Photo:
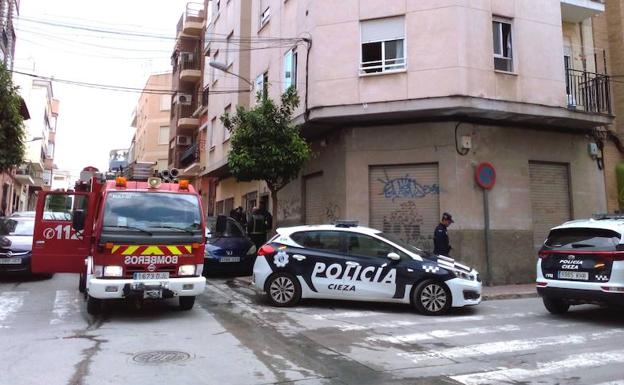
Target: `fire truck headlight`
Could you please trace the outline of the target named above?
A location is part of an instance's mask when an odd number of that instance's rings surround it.
[[[102,274],[106,277],[121,277],[123,273],[123,270],[121,266],[116,266],[112,265],[114,266],[105,266],[104,269],[104,274]]]
[[[196,267],[195,265],[180,265],[178,271],[178,276],[191,276],[195,275]]]

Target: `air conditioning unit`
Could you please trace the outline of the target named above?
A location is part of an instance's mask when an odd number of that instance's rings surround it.
[[[176,138],[176,144],[179,145],[190,145],[191,143],[191,136],[179,135]]]
[[[174,99],[174,103],[177,103],[181,105],[191,105],[192,103],[192,96],[188,94],[177,94]]]

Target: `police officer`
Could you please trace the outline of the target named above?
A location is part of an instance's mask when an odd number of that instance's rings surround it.
[[[449,243],[449,237],[448,239],[447,229],[450,224],[454,222],[451,215],[446,212],[443,214],[440,222],[434,231],[434,248],[433,253],[438,255],[449,256],[452,248]]]
[[[250,237],[258,249],[267,241],[267,233],[272,227],[272,215],[268,211],[265,204],[262,200],[259,207],[254,208],[250,217],[247,223],[247,230]]]

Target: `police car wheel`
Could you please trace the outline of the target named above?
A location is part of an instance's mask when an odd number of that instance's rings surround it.
[[[450,308],[452,303],[452,299],[450,291],[444,283],[434,280],[426,280],[422,282],[414,289],[413,300],[414,305],[419,312],[426,315],[441,315],[446,313]]]
[[[267,289],[268,297],[272,305],[279,307],[287,307],[296,305],[299,301],[301,297],[301,288],[295,277],[289,274],[283,273],[277,273],[271,277],[267,283]]]
[[[91,315],[96,315],[100,314],[102,307],[102,300],[88,295],[87,298],[87,312]]]
[[[544,297],[543,302],[546,309],[552,314],[558,315],[566,313],[570,307],[569,303],[565,302],[564,300],[552,298]]]
[[[180,297],[179,298],[179,306],[180,310],[187,311],[192,309],[194,305],[195,300],[196,296],[182,296]]]

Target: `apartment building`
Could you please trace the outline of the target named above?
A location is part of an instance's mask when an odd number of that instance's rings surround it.
[[[132,116],[131,126],[136,129],[133,137],[128,156],[128,163],[141,162],[149,162],[154,163],[153,170],[161,171],[169,168],[168,154],[170,131],[171,94],[167,93],[171,90],[171,73],[164,73],[150,75],[144,87],[144,91],[140,96]]]
[[[362,224],[390,232],[422,248],[431,250],[433,230],[443,212],[451,212],[456,221],[449,230],[453,256],[478,267],[496,283],[530,282],[534,277],[535,255],[550,227],[573,218],[582,218],[607,209],[604,169],[599,146],[613,122],[610,78],[600,63],[602,58],[593,41],[592,18],[605,12],[605,4],[595,0],[489,0],[471,1],[387,0],[332,1],[312,0],[212,1],[212,16],[206,30],[206,54],[229,72],[209,69],[210,97],[208,109],[206,177],[216,178],[215,212],[227,213],[229,207],[249,207],[260,199],[268,199],[268,191],[262,182],[239,183],[227,172],[228,135],[218,118],[238,105],[251,106],[258,90],[276,99],[290,85],[296,86],[302,102],[296,118],[315,153],[299,177],[279,193],[279,224],[324,223],[340,218],[356,219]],[[475,181],[475,168],[486,161],[495,167],[496,183],[488,195],[489,218],[484,217],[484,193]],[[253,82],[253,92],[217,94],[229,90],[243,90]]]

